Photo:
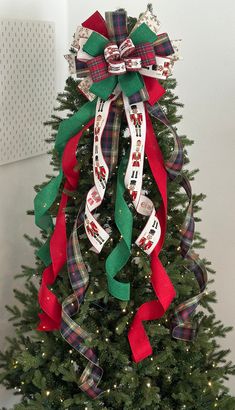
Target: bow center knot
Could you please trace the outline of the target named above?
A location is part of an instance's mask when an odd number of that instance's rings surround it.
[[[112,42],[108,43],[104,50],[104,57],[108,65],[108,72],[111,74],[118,75],[123,74],[127,71],[137,71],[141,69],[141,57],[131,57],[130,55],[135,51],[135,47],[130,37],[128,37],[121,43],[119,47],[116,43]]]

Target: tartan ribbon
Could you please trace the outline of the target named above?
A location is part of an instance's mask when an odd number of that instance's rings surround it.
[[[117,164],[118,155],[119,139],[120,130],[121,122],[121,117],[122,107],[117,105],[117,101],[112,102],[110,108],[107,120],[102,136],[101,143],[101,147],[104,158],[107,166],[109,170],[109,179],[113,171],[114,171]]]
[[[198,283],[200,291],[200,293],[179,304],[175,309],[171,319],[171,323],[172,335],[174,338],[186,341],[191,341],[195,339],[197,331],[196,326],[193,322],[193,317],[206,288],[208,279],[207,276],[207,271],[203,262],[191,248],[193,243],[195,224],[193,212],[193,200],[191,186],[190,182],[186,176],[182,173],[183,161],[183,147],[181,141],[174,128],[170,124],[163,110],[159,104],[152,107],[148,105],[148,109],[150,114],[162,122],[172,131],[174,138],[174,149],[172,155],[165,164],[170,179],[173,180],[177,178],[179,179],[179,183],[183,188],[188,196],[189,204],[187,210],[186,216],[180,231],[181,237],[180,247],[182,257],[186,259],[189,263],[186,270],[193,272]]]
[[[67,245],[67,263],[68,273],[73,291],[73,294],[69,296],[63,301],[62,308],[61,335],[72,347],[88,360],[88,363],[79,379],[78,385],[80,389],[93,399],[97,398],[103,392],[98,386],[101,379],[103,372],[102,368],[99,366],[99,362],[94,350],[85,345],[86,340],[91,340],[91,336],[76,322],[71,318],[76,314],[77,314],[84,299],[89,282],[89,274],[82,258],[77,232],[79,219],[77,219]]]

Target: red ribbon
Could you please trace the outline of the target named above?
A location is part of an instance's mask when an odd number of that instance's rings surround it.
[[[76,151],[78,143],[84,131],[94,123],[94,119],[92,119],[81,131],[67,142],[62,158],[62,167],[66,180],[64,186],[64,191],[62,194],[56,221],[55,228],[50,241],[50,253],[52,262],[44,271],[42,275],[42,280],[38,296],[39,303],[43,313],[39,313],[40,322],[36,330],[45,331],[59,330],[61,322],[61,306],[57,298],[52,291],[47,288],[53,284],[60,271],[64,265],[67,257],[66,252],[67,239],[66,232],[65,210],[68,199],[67,191],[73,192],[77,187],[79,179],[79,170],[75,168],[78,163],[76,157]]]
[[[159,258],[159,254],[162,248],[165,236],[167,217],[167,173],[165,169],[163,157],[157,141],[149,115],[146,109],[146,125],[147,125],[145,150],[153,176],[157,185],[162,198],[162,204],[157,212],[157,216],[161,226],[161,236],[159,241],[151,255],[151,268],[152,272],[151,281],[154,290],[158,299],[142,304],[139,308],[135,316],[129,331],[128,337],[134,361],[139,362],[152,354],[152,348],[149,340],[143,325],[143,321],[160,319],[162,317],[170,305],[176,294],[173,286]]]

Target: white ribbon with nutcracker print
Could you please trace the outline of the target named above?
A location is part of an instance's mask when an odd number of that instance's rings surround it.
[[[123,95],[124,105],[126,115],[131,136],[131,147],[129,159],[125,177],[125,186],[128,189],[134,205],[138,213],[149,217],[147,223],[135,243],[149,255],[153,250],[160,238],[161,233],[161,229],[152,200],[141,194],[142,188],[142,184],[144,157],[146,134],[146,120],[144,103],[140,102],[133,105],[130,105],[127,97]],[[94,186],[88,192],[86,200],[84,224],[87,235],[96,252],[100,253],[104,245],[109,238],[109,234],[105,231],[92,214],[93,211],[100,206],[104,198],[109,171],[102,153],[101,142],[102,136],[107,120],[111,103],[117,98],[121,90],[117,87],[113,96],[107,101],[98,98],[96,109],[96,114],[94,126],[93,163]]]
[[[91,213],[101,205],[105,194],[106,186],[109,174],[109,170],[102,153],[101,142],[102,135],[106,124],[111,103],[117,98],[120,93],[120,88],[117,86],[112,96],[106,102],[98,97],[96,108],[96,113],[94,125],[93,161],[93,167],[94,185],[87,194],[84,220],[84,224],[87,236],[97,252],[99,253],[102,249],[109,237],[108,233],[104,230]]]
[[[136,244],[149,255],[152,252],[159,240],[161,235],[161,227],[153,204],[151,200],[145,196],[141,194],[142,188],[143,169],[146,134],[146,120],[144,103],[142,102],[130,105],[127,97],[123,95],[125,111],[131,136],[131,147],[129,159],[125,177],[125,187],[128,189],[134,205],[138,213],[149,217],[149,218],[144,228],[136,241]]]

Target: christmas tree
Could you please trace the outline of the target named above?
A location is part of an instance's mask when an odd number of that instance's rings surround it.
[[[150,8],[138,19],[128,17],[125,34],[126,13],[123,9],[106,15],[107,33],[105,24],[98,12],[91,16],[76,33],[68,58],[72,75],[68,78],[64,92],[58,95],[57,113],[45,124],[52,127],[52,135],[48,142],[54,146],[50,152],[54,175],[47,175],[47,182],[36,186],[35,210],[27,212],[35,217],[36,224],[41,228],[41,239],[24,236],[35,250],[35,267],[22,266],[22,273],[18,276],[26,278],[24,291],[15,289],[16,306],[7,306],[16,336],[8,339],[8,350],[0,353],[1,383],[21,397],[21,403],[13,407],[17,410],[70,409],[152,409],[166,410],[235,409],[235,401],[223,383],[230,375],[235,374],[235,367],[227,360],[228,350],[221,350],[217,340],[231,330],[216,319],[212,306],[216,301],[215,292],[208,289],[207,273],[214,274],[209,261],[200,259],[196,252],[205,246],[205,241],[195,229],[204,194],[192,195],[190,183],[198,170],[190,170],[187,149],[193,142],[185,135],[177,136],[177,125],[181,119],[178,110],[182,105],[174,94],[176,80],[169,75],[176,58],[176,46],[169,39],[166,33],[156,35],[158,21]],[[99,78],[107,64],[112,75],[105,73],[103,78]],[[88,79],[88,67],[93,77],[93,86]],[[120,75],[117,87],[115,83],[118,69]],[[105,48],[105,59],[98,57]],[[134,69],[142,60],[142,68]],[[69,118],[62,121],[64,111]],[[82,60],[88,54],[94,58]],[[146,135],[145,148],[143,144],[144,131]],[[115,59],[109,58],[117,52]]]

